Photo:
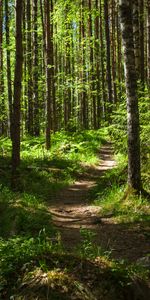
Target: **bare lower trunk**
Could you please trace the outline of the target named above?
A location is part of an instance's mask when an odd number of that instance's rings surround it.
[[[139,193],[141,190],[141,183],[140,162],[140,150],[139,127],[139,121],[138,102],[136,88],[137,90],[136,79],[135,57],[134,53],[133,32],[132,13],[130,1],[126,0],[120,0],[120,12],[122,35],[123,40],[124,56],[125,80],[126,85],[127,101],[127,123],[128,145],[128,186],[135,190]]]

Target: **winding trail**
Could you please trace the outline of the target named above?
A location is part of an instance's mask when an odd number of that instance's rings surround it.
[[[144,228],[139,225],[132,226],[128,224],[116,224],[111,216],[101,217],[100,208],[90,204],[89,193],[92,188],[97,185],[97,182],[103,174],[117,165],[113,157],[113,150],[111,144],[108,143],[102,147],[99,154],[100,158],[100,164],[97,166],[87,168],[87,171],[79,177],[75,183],[57,193],[51,202],[49,209],[52,215],[52,220],[55,227],[59,229],[64,246],[70,252],[74,251],[81,240],[80,229],[83,228],[87,228],[96,233],[96,238],[95,242],[106,251],[111,251],[112,257],[122,259],[127,259],[134,261],[148,253],[149,247],[149,243],[143,234],[141,233]]]

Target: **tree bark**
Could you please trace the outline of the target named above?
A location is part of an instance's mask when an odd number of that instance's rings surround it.
[[[85,32],[84,15],[84,10],[85,0],[82,0],[81,3],[81,16],[80,27],[81,45],[81,52],[82,50],[81,59],[82,70],[81,73],[81,83],[82,87],[81,98],[81,120],[82,128],[84,129],[88,129],[88,104],[86,92],[85,87],[85,79],[86,75],[85,68]]]
[[[150,91],[150,0],[147,0],[147,74],[148,80],[147,78],[148,83],[148,87]]]
[[[39,64],[38,55],[39,50],[38,43],[38,36],[37,32],[38,28],[38,2],[37,0],[33,0],[33,106],[34,124],[34,134],[35,136],[39,136],[40,135],[40,131],[39,112],[39,99],[38,82],[39,73],[38,75]]]
[[[143,88],[144,88],[145,77],[144,60],[144,49],[145,51],[144,46],[144,0],[139,0],[140,17],[140,23],[139,21],[140,31],[140,53],[141,51],[140,56],[140,77]]]
[[[28,132],[32,137],[34,133],[33,126],[33,89],[32,70],[32,44],[31,25],[31,0],[27,0],[27,60],[28,78],[28,85],[27,89],[28,101],[28,113],[27,128]]]
[[[133,3],[133,30],[134,46],[135,60],[135,64],[137,76],[137,79],[140,79],[140,56],[141,58],[140,51],[140,37],[139,16],[139,0],[134,0]]]
[[[2,136],[5,132],[5,111],[4,94],[4,80],[3,57],[3,0],[0,0],[0,107],[2,112],[1,129],[1,131],[0,129]]]
[[[122,35],[124,52],[124,58],[125,78],[127,98],[127,123],[128,145],[128,187],[134,190],[138,193],[140,193],[142,187],[141,183],[140,160],[140,149],[139,126],[139,117],[138,104],[137,91],[136,93],[137,88],[136,75],[135,60],[134,49],[133,34],[133,30],[132,13],[131,4],[129,0],[119,0],[120,6],[120,14]]]
[[[10,29],[9,31],[10,23],[10,19],[9,14],[10,14],[8,6],[8,0],[5,0],[5,20],[6,38],[6,50],[7,68],[7,81],[8,99],[9,114],[8,119],[8,131],[10,138],[12,135],[12,128],[11,130],[12,122],[12,88],[11,67],[10,51],[9,46],[10,48]]]
[[[103,109],[103,113],[106,121],[107,117],[106,104],[106,95],[105,78],[105,63],[104,59],[105,57],[104,40],[103,28],[102,15],[103,15],[102,8],[102,0],[100,0],[100,45],[101,45],[100,49],[100,53],[101,69],[102,89]]]
[[[95,77],[95,71],[94,54],[94,46],[92,24],[92,1],[90,0],[88,0],[89,16],[88,20],[89,38],[90,62],[90,70],[89,74],[90,86],[90,95],[92,114],[91,112],[92,118],[92,124],[94,129],[98,128],[97,127],[97,109],[96,102],[95,87],[95,83],[94,83],[96,78]]]
[[[108,120],[110,120],[110,114],[112,111],[112,105],[113,101],[112,92],[112,84],[111,67],[111,62],[110,45],[110,32],[109,25],[110,23],[108,11],[108,0],[105,0],[104,3],[104,10],[105,22],[105,26],[106,44],[106,58],[107,72],[107,76],[108,94]]]
[[[117,21],[116,19],[117,25],[116,23],[117,31],[117,79],[119,83],[121,83],[122,77],[122,54],[121,50],[122,48],[121,41],[122,43],[121,38],[121,32],[120,25],[119,12],[118,3],[117,5],[117,15],[116,17]],[[119,84],[119,86],[119,97],[120,95],[120,91],[121,89]]]
[[[50,4],[49,0],[45,0],[45,27],[46,45],[46,80],[47,92],[46,111],[46,149],[49,150],[51,146],[51,124],[52,126],[51,117],[51,108],[52,102],[51,95],[51,91],[52,85],[51,87],[52,79],[52,58],[51,43],[51,39],[50,20]]]
[[[95,52],[96,70],[96,81],[97,99],[97,123],[96,125],[98,130],[100,128],[101,120],[101,113],[102,111],[101,102],[100,87],[101,89],[100,70],[100,49],[99,28],[100,24],[99,19],[99,15],[97,15],[95,19]],[[95,6],[98,13],[99,8],[98,1],[99,0],[95,0]]]
[[[23,0],[16,0],[16,38],[15,36],[16,44],[16,49],[15,64],[14,85],[14,94],[13,111],[12,140],[12,186],[13,188],[17,188],[18,178],[18,168],[20,164],[20,121],[21,99],[22,77],[23,56],[22,35],[22,29],[23,7]]]
[[[116,4],[115,0],[112,0],[111,5],[111,15],[112,25],[111,27],[112,31],[111,33],[112,37],[111,35],[112,45],[112,77],[113,85],[112,83],[113,87],[113,101],[116,105],[117,101],[117,95],[116,78],[116,33],[115,35],[116,31],[115,29],[116,27],[116,20],[115,16]]]

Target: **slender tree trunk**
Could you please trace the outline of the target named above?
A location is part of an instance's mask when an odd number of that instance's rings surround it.
[[[116,7],[116,1],[114,0],[112,0],[111,11],[112,17],[111,15],[112,19],[112,73],[113,89],[113,102],[116,103],[117,103],[117,95],[116,78],[116,37],[115,33],[116,23],[115,13]]]
[[[143,88],[144,88],[145,77],[144,60],[144,0],[139,0],[140,18],[140,23],[139,21],[140,29],[140,49],[141,53],[140,62],[140,77]]]
[[[0,0],[0,106],[2,113],[1,130],[1,132],[2,136],[5,132],[5,111],[4,94],[4,78],[3,61],[3,0]]]
[[[92,124],[95,130],[97,127],[97,121],[96,108],[97,110],[96,103],[96,96],[94,91],[95,89],[95,83],[94,85],[95,77],[94,59],[94,52],[93,45],[94,43],[93,38],[92,21],[92,1],[90,0],[88,0],[89,14],[88,24],[89,28],[89,38],[90,56],[90,71],[89,75],[90,83],[90,95],[92,102],[92,106],[91,104],[92,110],[92,118],[93,124]]]
[[[51,0],[50,3],[50,15],[51,21],[50,26],[51,40],[50,38],[51,48],[51,58],[52,62],[51,73],[51,89],[52,105],[52,128],[55,133],[56,130],[56,107],[55,90],[55,76],[54,59],[54,48],[53,37],[54,27],[52,17],[53,17],[54,9],[53,4],[53,0]]]
[[[137,75],[137,79],[140,79],[140,56],[141,58],[140,51],[140,35],[139,18],[139,0],[133,0],[133,29],[134,45],[135,61],[136,71]]]
[[[46,112],[46,149],[49,150],[51,146],[51,123],[52,125],[51,118],[51,92],[52,74],[52,59],[51,44],[51,40],[50,21],[50,4],[49,0],[45,0],[45,26],[46,44],[46,75],[47,93]]]
[[[69,33],[70,29],[70,24],[66,24],[67,39],[66,44],[66,48],[65,53],[66,51],[65,58],[65,70],[66,76],[65,83],[65,87],[64,96],[65,94],[64,101],[64,119],[65,127],[67,130],[68,123],[71,117],[71,90],[70,85],[71,69],[71,65],[70,50],[71,52],[70,45]]]
[[[97,15],[95,19],[95,52],[96,70],[96,81],[97,99],[97,128],[100,128],[101,120],[101,103],[100,86],[101,88],[100,81],[100,51],[99,46],[100,48],[99,41],[99,16]],[[98,12],[99,7],[98,4],[98,0],[95,0],[95,4],[97,12]]]
[[[141,184],[140,159],[140,149],[139,126],[139,120],[138,101],[136,89],[137,89],[136,76],[135,59],[134,50],[133,33],[132,12],[131,8],[131,4],[129,0],[119,0],[120,4],[120,14],[122,34],[123,41],[124,55],[125,80],[126,85],[127,101],[127,117],[128,147],[128,186],[132,189],[139,193],[140,193],[142,187]]]
[[[23,7],[23,56],[24,60],[23,61],[23,75],[22,82],[23,80],[22,93],[22,103],[21,120],[21,134],[22,138],[25,130],[26,133],[27,129],[27,112],[28,114],[27,97],[28,95],[27,90],[28,86],[27,85],[28,78],[26,77],[28,76],[27,71],[27,35],[27,30],[26,13],[26,4],[24,0]]]
[[[108,120],[110,120],[110,114],[112,111],[112,105],[113,101],[112,92],[112,84],[111,67],[111,62],[110,45],[110,31],[109,27],[110,21],[108,11],[108,0],[105,0],[104,3],[104,10],[105,22],[105,26],[106,44],[106,49],[107,57],[106,55],[107,69],[107,76],[108,94]]]
[[[80,25],[81,37],[81,41],[82,57],[81,62],[82,60],[82,66],[81,79],[82,85],[81,102],[81,112],[82,126],[84,129],[88,129],[88,105],[86,92],[85,87],[85,76],[86,78],[85,69],[85,32],[84,15],[84,10],[85,0],[82,0],[81,3],[81,21]]]
[[[12,136],[12,184],[13,188],[17,188],[17,181],[18,169],[20,162],[20,121],[21,99],[22,77],[23,54],[22,39],[22,30],[23,8],[23,0],[16,0],[16,55],[15,64],[14,85],[14,92],[13,113],[13,120],[12,129],[13,127]]]
[[[32,71],[32,42],[31,25],[31,0],[27,0],[27,60],[28,78],[28,85],[27,89],[28,103],[28,117],[27,128],[28,132],[32,137],[34,133],[33,130],[33,88]]]
[[[33,103],[34,109],[33,107],[34,121],[34,134],[35,136],[39,136],[40,132],[39,113],[39,98],[38,83],[39,73],[38,75],[39,63],[38,54],[39,50],[38,43],[38,36],[37,32],[38,28],[38,0],[33,0]]]
[[[11,74],[11,67],[10,50],[10,29],[9,31],[10,25],[10,18],[9,16],[10,14],[8,6],[8,0],[5,0],[5,19],[6,37],[6,50],[7,68],[7,81],[8,99],[9,114],[8,121],[8,129],[10,138],[12,136],[11,131],[12,133],[11,125],[12,127],[12,86],[11,81],[12,83]]]
[[[117,31],[117,78],[119,82],[120,83],[121,83],[122,77],[122,60],[121,45],[121,31],[120,27],[119,12],[118,3],[117,6],[117,15],[116,17],[117,21],[116,19],[117,25],[116,23]],[[119,89],[120,91],[120,87],[119,85]],[[119,95],[120,97],[120,92]]]
[[[100,58],[101,62],[102,84],[102,90],[103,106],[103,111],[105,119],[105,120],[107,119],[106,102],[106,96],[105,79],[105,65],[104,60],[105,56],[104,41],[103,42],[104,36],[103,32],[102,11],[102,0],[100,0],[100,46],[101,44],[100,49]]]
[[[147,69],[148,85],[150,91],[150,0],[147,0]]]

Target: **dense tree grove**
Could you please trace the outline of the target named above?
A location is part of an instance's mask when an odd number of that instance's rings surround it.
[[[121,300],[150,300],[150,226],[150,66],[150,0],[0,0],[0,299],[31,300],[39,299],[52,300],[57,299],[96,300],[100,299]]]
[[[49,149],[51,145],[51,133],[63,129],[71,131],[83,129],[97,129],[104,125],[112,124],[113,114],[125,100],[125,82],[127,94],[128,128],[129,180],[132,187],[140,186],[140,159],[138,98],[137,87],[144,97],[149,97],[150,81],[150,0],[123,1],[115,0],[74,0],[50,0],[29,0],[25,1],[1,0],[0,5],[0,107],[1,111],[0,126],[0,135],[11,136],[13,147],[13,164],[16,169],[19,163],[20,135],[22,139],[24,135],[37,136],[45,132],[46,140],[46,148]]]

